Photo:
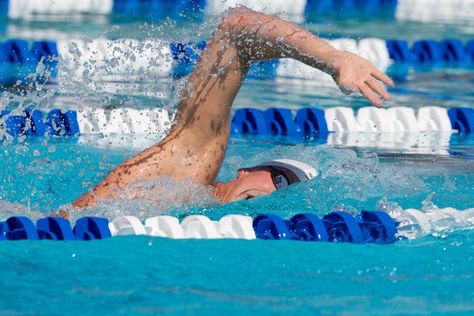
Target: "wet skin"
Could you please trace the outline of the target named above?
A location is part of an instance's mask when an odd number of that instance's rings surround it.
[[[271,177],[271,173],[267,168],[249,169],[238,169],[237,177],[227,182],[219,182],[215,184],[214,196],[224,203],[253,198],[258,196],[271,194],[276,188]]]

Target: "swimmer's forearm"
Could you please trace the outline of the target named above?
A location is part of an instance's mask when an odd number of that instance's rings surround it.
[[[127,177],[123,176],[123,172],[127,172],[128,167],[127,160],[115,168],[99,183],[91,190],[85,193],[70,204],[74,209],[82,208],[96,205],[100,200],[107,199],[111,199],[118,198],[120,194],[116,194],[122,190],[126,183],[130,181]],[[139,178],[138,178],[133,179],[138,182]]]
[[[332,63],[333,56],[340,52],[325,41],[298,26],[274,16],[267,15],[244,8],[239,8],[234,10],[225,19],[226,25],[230,25],[230,30],[234,35],[234,39],[238,46],[239,52],[248,64],[256,61],[277,58],[292,58],[298,60],[321,70],[331,72],[334,66]]]
[[[96,194],[97,191],[100,192],[102,183],[101,183],[93,189],[95,190],[91,192],[87,192],[71,203],[72,207],[77,209],[96,205],[97,203],[97,198],[98,194],[100,197],[100,193]],[[102,196],[106,197],[107,195],[106,194],[102,194]],[[113,197],[112,196],[111,194],[109,198]]]
[[[229,31],[233,36],[238,48],[240,59],[248,66],[255,61],[269,59],[286,57],[295,59],[330,74],[344,93],[360,93],[377,106],[383,105],[381,99],[389,99],[389,95],[382,83],[393,86],[393,81],[386,75],[378,70],[369,62],[360,56],[347,52],[337,50],[323,40],[296,25],[273,16],[270,16],[243,8],[239,8],[226,17],[223,26],[229,26]]]

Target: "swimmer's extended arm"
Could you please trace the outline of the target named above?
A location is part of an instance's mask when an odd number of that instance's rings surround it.
[[[389,95],[380,81],[392,86],[392,80],[379,71],[365,59],[353,54],[336,50],[323,40],[293,24],[280,19],[241,7],[230,11],[222,20],[214,33],[194,70],[189,77],[187,87],[182,93],[176,119],[170,133],[159,143],[147,149],[122,163],[109,173],[94,189],[73,202],[73,207],[93,206],[99,198],[117,198],[117,189],[121,189],[129,183],[164,176],[168,176],[178,180],[190,178],[205,185],[213,183],[219,171],[226,150],[229,134],[231,105],[251,64],[258,61],[277,58],[293,58],[329,73],[344,92],[360,92],[376,106],[381,106],[381,98],[387,99]]]
[[[381,99],[388,99],[389,95],[381,82],[393,86],[393,81],[386,75],[378,70],[369,62],[360,56],[344,51],[339,51],[313,34],[296,25],[275,17],[255,12],[245,8],[240,8],[235,10],[224,19],[228,21],[230,31],[237,46],[244,65],[248,67],[256,61],[278,58],[292,58],[330,74],[344,93],[361,93],[376,106],[382,106]]]

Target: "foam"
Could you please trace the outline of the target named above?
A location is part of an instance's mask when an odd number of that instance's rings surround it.
[[[474,208],[463,210],[458,210],[451,207],[442,208],[433,207],[433,208],[420,210],[414,209],[407,209],[403,211],[388,213],[399,222],[398,229],[398,234],[406,237],[410,239],[420,238],[421,236],[431,235],[435,237],[445,237],[452,232],[462,230],[474,230]]]
[[[102,38],[98,38],[91,41],[77,40],[61,40],[57,43],[60,60],[60,71],[59,78],[68,78],[80,81],[85,78],[94,80],[111,81],[132,80],[151,78],[161,78],[170,76],[172,68],[172,55],[169,46],[164,41],[158,40],[149,40],[141,41],[133,39],[128,39],[110,40]]]
[[[154,134],[163,135],[167,132],[171,125],[171,120],[168,111],[162,109],[152,108],[137,110],[139,109],[123,108],[108,110],[98,108],[84,107],[77,111],[77,119],[81,134],[95,134],[100,133],[105,135],[116,134],[150,135]],[[155,139],[161,137],[154,137]]]

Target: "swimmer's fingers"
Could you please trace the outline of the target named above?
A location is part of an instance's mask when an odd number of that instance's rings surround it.
[[[390,96],[385,87],[384,84],[392,86],[394,84],[391,78],[384,73],[378,70],[369,62],[360,56],[346,52],[336,52],[333,57],[334,61],[332,63],[335,67],[336,71],[333,73],[333,77],[343,93],[348,94],[355,92],[359,92],[364,96],[372,103],[378,107],[382,106],[382,99],[388,100]]]
[[[391,97],[385,88],[380,82],[375,79],[370,79],[366,81],[366,84],[375,92],[384,99],[387,100]]]
[[[376,69],[370,74],[375,78],[386,84],[390,86],[394,86],[394,83],[392,79],[384,73]]]
[[[358,86],[360,93],[368,99],[371,103],[377,107],[381,107],[382,106],[382,102],[379,97],[369,85],[365,83],[363,83]]]
[[[354,93],[358,92],[358,89],[354,88],[347,88],[343,86],[341,86],[339,87],[342,92],[346,95],[352,95],[350,94]]]

